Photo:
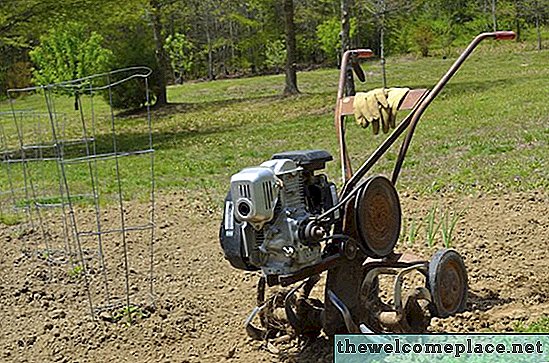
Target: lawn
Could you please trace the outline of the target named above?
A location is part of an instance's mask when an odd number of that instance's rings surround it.
[[[420,193],[455,192],[530,190],[547,187],[549,183],[547,156],[549,152],[549,82],[548,51],[530,51],[518,44],[506,44],[500,48],[494,43],[481,45],[426,112],[416,132],[401,174],[398,188]],[[168,88],[169,107],[153,111],[153,135],[156,183],[159,190],[181,189],[197,191],[214,205],[219,205],[228,186],[230,175],[245,167],[259,164],[277,152],[299,149],[325,149],[337,156],[337,143],[333,125],[333,113],[338,77],[337,69],[324,69],[297,73],[301,94],[294,97],[281,97],[284,81],[283,75],[188,83]],[[413,88],[430,88],[451,65],[454,59],[401,57],[388,59],[387,68],[389,86],[405,86]],[[147,149],[147,128],[142,115],[116,117],[120,148],[125,149]],[[146,193],[150,172],[140,158],[128,158],[122,175],[125,198],[139,197]],[[369,129],[363,130],[348,119],[348,145],[356,168],[383,139],[384,135],[373,136]],[[356,84],[359,91],[382,86],[379,62],[369,61],[363,65],[368,76],[366,84]],[[99,133],[109,140],[108,107],[101,98],[95,98],[94,103]],[[16,100],[15,109],[33,109],[45,113],[45,105],[40,95],[30,95]],[[73,99],[60,96],[57,102],[57,111],[66,113],[69,124],[78,119]],[[372,172],[390,174],[398,144],[376,166]],[[109,176],[111,164],[105,167],[104,189],[108,194],[117,188]],[[338,160],[329,164],[328,173],[332,180],[339,180]],[[75,180],[86,186],[87,171],[74,169]],[[4,114],[1,119],[7,133],[14,133],[9,115]],[[99,148],[107,149],[110,144],[98,137]],[[2,102],[0,111],[9,111],[9,104]]]

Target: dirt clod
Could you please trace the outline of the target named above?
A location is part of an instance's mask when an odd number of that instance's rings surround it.
[[[51,319],[58,319],[65,318],[66,314],[64,310],[60,309],[55,309],[57,310],[53,310],[49,315]]]

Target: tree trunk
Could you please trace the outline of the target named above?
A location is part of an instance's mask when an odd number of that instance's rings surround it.
[[[293,0],[284,0],[283,6],[284,6],[285,25],[286,41],[286,54],[285,85],[284,94],[287,95],[300,93],[297,86],[296,61],[297,56],[294,19],[294,7]]]
[[[155,55],[158,67],[157,74],[158,83],[157,85],[159,89],[156,100],[155,106],[162,106],[167,104],[167,81],[166,72],[169,72],[170,64],[167,53],[164,47],[164,39],[162,35],[162,26],[160,14],[161,12],[161,5],[158,0],[150,0],[151,12],[152,12],[151,16],[155,46]]]
[[[493,30],[494,32],[497,31],[497,25],[496,8],[496,0],[492,0],[491,3],[491,8],[493,24]]]
[[[516,28],[516,38],[515,40],[517,43],[521,41],[521,26],[519,17],[518,14],[515,20]]]
[[[385,10],[386,12],[385,0],[380,0],[380,60],[382,69],[382,73],[383,87],[385,88],[387,87],[386,72],[385,48],[384,42],[385,24]]]
[[[205,31],[207,40],[208,54],[208,80],[214,80],[215,78],[214,72],[213,69],[213,55],[212,44],[209,29],[209,25],[210,24],[206,23]]]
[[[537,36],[537,50],[540,51],[542,50],[542,43],[539,18],[539,13],[540,12],[536,11],[535,20]]]
[[[342,54],[351,48],[350,27],[350,14],[351,0],[341,0],[341,36]],[[346,80],[344,90],[344,95],[351,96],[355,95],[355,88],[353,76],[351,68],[349,68],[346,73]]]
[[[232,21],[229,21],[229,30],[230,38],[231,56],[231,62],[234,62],[235,58],[235,43],[234,39]]]

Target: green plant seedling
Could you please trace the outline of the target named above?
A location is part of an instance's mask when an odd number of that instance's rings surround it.
[[[434,205],[430,210],[427,216],[427,228],[426,232],[427,242],[428,247],[431,248],[434,246],[434,241],[437,233],[440,228],[442,221],[436,223],[436,216],[438,209],[438,205]]]
[[[112,320],[115,322],[119,321],[123,321],[128,326],[132,325],[136,320],[141,318],[145,316],[145,315],[141,307],[134,305],[128,305],[130,306],[125,306],[121,308],[114,312]]]
[[[68,274],[71,279],[76,279],[80,277],[82,275],[83,271],[83,267],[80,265],[75,265],[73,268],[68,271]]]
[[[416,225],[416,221],[417,220],[413,219],[410,226],[408,233],[408,246],[413,246],[417,237],[419,230],[423,223],[423,220],[421,220]]]
[[[444,245],[447,249],[452,247],[452,235],[456,225],[459,220],[464,214],[464,210],[458,213],[453,213],[451,220],[450,217],[450,213],[447,209],[446,212],[443,216],[441,223],[441,231]]]
[[[0,223],[5,225],[8,226],[13,226],[21,223],[22,221],[21,217],[11,214],[1,214],[0,217]]]

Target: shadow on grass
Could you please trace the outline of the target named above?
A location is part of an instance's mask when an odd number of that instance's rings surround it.
[[[202,111],[206,109],[208,110],[215,111],[222,108],[237,104],[257,101],[258,102],[282,100],[288,97],[280,94],[267,96],[245,97],[237,97],[233,98],[192,103],[176,102],[171,102],[165,105],[151,107],[151,111],[153,118],[160,118],[175,115],[180,113]],[[115,117],[116,117],[122,120],[125,118],[141,118],[146,117],[147,112],[146,108],[127,110],[116,113]]]
[[[471,92],[483,92],[498,88],[503,88],[524,83],[528,80],[534,80],[538,78],[534,76],[513,76],[513,77],[494,79],[495,80],[472,81],[456,81],[450,80],[441,92],[447,97],[450,97],[460,95]],[[411,84],[406,86],[415,89],[423,88],[432,89],[435,84]]]
[[[211,135],[218,135],[231,132],[240,128],[240,125],[233,125],[229,126],[215,126],[198,129],[192,129],[172,131],[153,131],[152,136],[153,149],[157,150],[181,148],[185,148],[185,142],[194,138]],[[131,152],[148,149],[149,145],[149,135],[147,131],[140,132],[124,131],[116,134],[117,150],[121,152]],[[114,149],[112,134],[102,134],[96,136],[95,142],[96,148],[96,154],[112,153]]]
[[[258,108],[265,107],[264,102],[283,100],[293,96],[276,95],[278,96],[262,96],[246,98],[238,98],[198,103],[170,103],[161,107],[151,107],[151,115],[154,129],[152,135],[153,147],[158,150],[165,149],[181,148],[185,141],[198,137],[212,135],[219,135],[232,132],[243,127],[243,124],[238,124],[207,126],[203,126],[199,129],[191,128],[186,129],[184,124],[174,131],[168,130],[168,126],[162,125],[162,121],[156,124],[161,127],[154,127],[157,120],[184,113],[208,110],[212,112],[229,106],[253,102],[257,102]],[[142,132],[128,127],[124,130],[124,121],[131,122],[137,119],[146,120],[147,110],[143,108],[119,112],[115,116],[115,121],[119,126],[116,135],[117,149],[126,152],[130,152],[148,148],[149,142],[149,135],[143,122],[139,128]],[[96,135],[96,154],[109,153],[113,151],[113,138],[111,133],[106,132]],[[70,150],[64,155],[69,158]]]

